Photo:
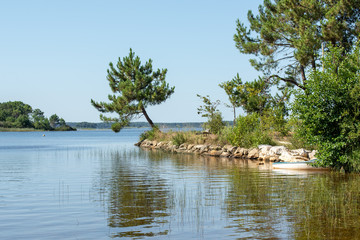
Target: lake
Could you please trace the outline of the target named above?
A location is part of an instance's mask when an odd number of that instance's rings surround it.
[[[170,154],[142,149],[134,146],[144,129],[126,129],[117,134],[110,131],[46,132],[0,132],[0,239],[207,239],[360,239],[360,179],[358,175],[327,172],[293,172],[272,170],[270,164],[258,166],[256,161],[209,158],[191,155]]]

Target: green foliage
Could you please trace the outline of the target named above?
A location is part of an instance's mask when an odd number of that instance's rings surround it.
[[[287,106],[291,95],[291,92],[288,87],[281,87],[274,97],[270,93],[270,89],[271,85],[268,82],[261,78],[251,82],[242,83],[238,73],[237,76],[230,81],[220,84],[220,87],[224,88],[229,97],[229,99],[234,108],[234,114],[235,112],[235,107],[242,107],[247,114],[257,113],[263,120],[267,128],[280,133],[284,136],[288,133],[289,129],[286,127],[287,123],[288,110]],[[235,119],[234,124],[235,126]]]
[[[70,126],[66,125],[62,125],[54,129],[56,131],[76,131],[76,129]]]
[[[213,133],[217,134],[221,132],[221,130],[225,125],[223,121],[221,113],[219,112],[217,108],[220,103],[219,99],[214,102],[211,101],[209,95],[205,96],[197,95],[200,99],[201,98],[204,104],[197,109],[199,114],[203,117],[205,117],[209,120],[204,124],[204,129],[209,129],[211,133]]]
[[[60,119],[56,114],[52,114],[54,115],[51,115],[49,119],[50,125],[52,128],[55,128],[59,126],[60,124]]]
[[[44,117],[45,118],[40,119],[35,122],[34,123],[34,128],[36,129],[49,130],[53,130],[53,129],[50,125],[50,123],[48,119]]]
[[[247,82],[240,86],[241,87],[240,94],[240,101],[241,105],[247,114],[248,113],[258,113],[261,115],[266,109],[270,107],[270,104],[271,96],[269,93],[270,89],[270,85],[262,79],[260,78],[251,82]]]
[[[114,122],[111,126],[111,128],[114,132],[118,133],[116,132],[121,132],[119,131],[123,128],[121,123],[117,122],[115,124]]]
[[[234,116],[234,123],[235,125],[236,117],[236,108],[241,106],[241,98],[240,93],[242,89],[242,85],[243,83],[238,73],[231,81],[227,81],[220,84],[218,85],[222,88],[223,88],[228,96],[231,106],[227,106],[233,108]]]
[[[302,124],[298,131],[300,136],[311,144],[318,146],[320,163],[323,166],[328,166],[337,169],[343,168],[346,171],[353,171],[360,172],[360,159],[357,158],[360,148],[360,87],[359,71],[360,71],[359,47],[358,46],[345,57],[343,48],[331,48],[324,61],[324,72],[320,71],[314,71],[309,78],[306,91],[302,92],[298,91],[293,106],[294,117],[300,119]]]
[[[172,137],[172,141],[174,145],[179,146],[184,143],[188,141],[187,140],[185,133],[181,132],[176,132],[174,136]]]
[[[32,128],[42,130],[61,130],[59,131],[77,130],[68,126],[67,126],[64,119],[60,118],[55,114],[50,117],[51,122],[45,117],[43,112],[39,109],[32,110],[32,107],[19,101],[11,102],[0,103],[0,127],[9,128]]]
[[[287,120],[289,110],[287,106],[290,98],[291,94],[288,88],[286,88],[281,91],[281,94],[277,93],[274,97],[272,97],[268,104],[268,107],[266,108],[261,116],[262,121],[264,124],[265,128],[275,132],[279,133],[283,136],[285,136],[289,133],[290,129],[288,123],[288,118]]]
[[[50,124],[49,120],[45,117],[43,112],[39,109],[35,109],[32,114],[31,117],[33,121],[35,130],[36,129],[50,130],[54,129],[50,126]]]
[[[151,140],[155,140],[156,138],[157,133],[160,131],[156,125],[151,130],[143,132],[140,136],[140,141],[142,141],[146,139]]]
[[[112,62],[109,64],[111,68],[107,70],[107,79],[113,94],[108,95],[109,103],[91,101],[92,105],[102,113],[116,113],[120,116],[118,118],[112,117],[107,117],[102,114],[100,116],[101,120],[111,122],[117,122],[115,130],[121,130],[121,128],[128,125],[132,119],[137,118],[144,114],[151,127],[155,126],[149,117],[145,109],[147,106],[160,104],[170,97],[174,92],[174,87],[169,87],[169,84],[165,80],[167,69],[158,69],[155,71],[152,70],[152,60],[147,61],[145,65],[141,65],[140,58],[130,49],[129,56],[123,58],[123,60],[119,59],[115,67]]]
[[[8,102],[0,103],[0,127],[6,127],[27,128],[31,128],[32,124],[29,118],[29,114],[33,111],[32,110],[31,106],[20,101],[16,101],[12,102],[10,101]]]
[[[250,10],[248,13],[249,28],[243,23],[238,20],[236,32],[234,39],[236,46],[241,53],[252,55],[256,57],[250,60],[251,63],[257,70],[262,72],[276,83],[281,80],[288,84],[295,85],[305,89],[306,87],[306,69],[311,68],[315,71],[319,66],[319,62],[321,54],[321,43],[330,43],[326,45],[335,45],[344,47],[345,51],[349,51],[356,40],[359,32],[358,28],[360,17],[359,11],[360,7],[360,2],[356,0],[343,1],[323,0],[313,1],[315,0],[264,0],[264,4],[259,6],[259,15],[254,15]]]
[[[246,116],[239,116],[237,119],[236,124],[231,131],[226,132],[226,138],[229,143],[235,146],[244,147],[256,147],[261,144],[266,144],[275,145],[271,138],[269,130],[266,128],[261,120],[260,115],[256,113],[253,113]]]
[[[211,133],[219,134],[225,126],[225,124],[223,121],[223,120],[222,116],[220,112],[215,112],[212,117],[208,119],[208,121],[204,123],[203,128],[205,129],[209,129]]]

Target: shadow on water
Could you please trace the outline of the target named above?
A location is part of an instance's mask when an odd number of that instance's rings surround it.
[[[108,171],[101,176],[102,188],[106,189],[107,195],[105,199],[108,215],[108,225],[111,229],[111,237],[146,238],[166,235],[172,239],[194,238],[207,239],[332,239],[360,239],[360,179],[358,175],[347,175],[330,172],[285,174],[271,170],[271,164],[259,166],[257,162],[245,160],[234,160],[167,153],[135,149],[130,151],[122,151],[112,152],[111,155],[103,154],[104,159],[111,158],[110,165],[104,160],[103,171]]]

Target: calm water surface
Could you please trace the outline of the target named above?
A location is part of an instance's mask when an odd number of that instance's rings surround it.
[[[143,129],[127,129],[118,134],[108,131],[46,132],[46,138],[42,132],[8,133],[0,133],[0,239],[110,239],[114,238],[133,239],[360,239],[360,178],[356,175],[345,175],[333,173],[285,172],[271,170],[269,165],[258,166],[256,162],[241,160],[225,160],[187,155],[175,155],[143,150],[133,146]]]

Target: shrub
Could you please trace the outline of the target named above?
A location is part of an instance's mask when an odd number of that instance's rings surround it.
[[[187,142],[187,137],[186,139],[185,133],[181,132],[176,132],[174,136],[172,138],[173,144],[177,146],[179,146],[184,143]]]
[[[360,172],[360,160],[359,156],[360,142],[360,79],[359,75],[360,67],[360,60],[359,58],[360,50],[358,46],[353,51],[345,57],[343,49],[336,48],[332,48],[324,60],[324,71],[316,71],[311,74],[307,82],[306,91],[298,91],[293,106],[293,111],[294,117],[299,118],[302,122],[302,126],[298,128],[298,133],[311,144],[318,145],[319,157],[321,166],[328,166],[337,169],[343,169],[348,172],[353,171]]]
[[[272,139],[270,136],[269,132],[262,123],[260,116],[256,113],[253,113],[246,116],[239,116],[237,119],[236,124],[231,131],[227,132],[226,138],[230,144],[235,146],[246,147],[255,147],[261,144],[266,144],[275,145]]]
[[[222,131],[221,130],[225,127],[225,125],[223,121],[222,116],[220,112],[215,112],[212,117],[208,119],[209,120],[205,123],[204,124],[204,129],[209,129],[211,133],[218,134]]]
[[[219,99],[214,102],[211,101],[209,96],[205,96],[197,95],[199,97],[203,100],[204,105],[203,105],[198,108],[198,113],[203,117],[205,117],[209,120],[202,126],[206,129],[209,129],[211,133],[218,134],[219,134],[222,129],[225,125],[223,122],[222,116],[220,112],[219,112],[217,108],[220,103]]]
[[[146,139],[151,140],[155,140],[157,133],[161,132],[160,131],[158,127],[155,127],[150,130],[143,132],[140,136],[140,141],[142,141]]]

